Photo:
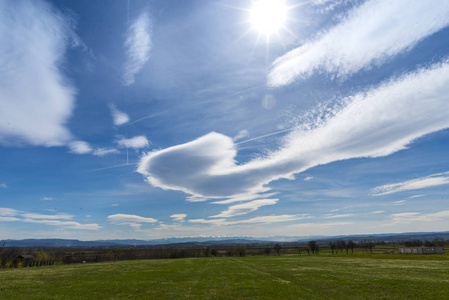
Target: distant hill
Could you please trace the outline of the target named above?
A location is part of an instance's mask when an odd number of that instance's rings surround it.
[[[335,240],[347,240],[360,241],[367,240],[374,241],[397,242],[413,240],[429,240],[440,239],[449,240],[449,231],[444,232],[421,232],[399,233],[380,234],[366,235],[355,235],[341,236],[323,237],[315,240],[322,242],[330,241]],[[306,241],[304,240],[298,240],[301,241]]]
[[[103,246],[112,246],[116,245],[117,246],[121,244],[107,243],[96,241],[81,241],[73,239],[25,239],[23,240],[1,240],[0,245],[5,244],[5,247],[80,247]]]
[[[126,239],[120,240],[106,240],[84,241],[73,239],[35,239],[13,240],[0,240],[0,248],[4,243],[6,247],[85,247],[108,246],[114,247],[115,246],[131,246],[154,245],[176,245],[185,244],[183,245],[192,244],[240,244],[263,243],[267,241],[258,241],[254,239],[238,237],[234,238],[226,237],[189,237],[187,238],[173,238],[149,240]]]
[[[174,246],[198,244],[205,245],[231,244],[235,245],[240,244],[255,244],[285,242],[306,242],[311,240],[315,240],[321,243],[325,243],[335,240],[348,240],[361,241],[366,240],[392,242],[412,240],[427,240],[442,239],[449,240],[449,231],[444,232],[428,232],[406,233],[375,234],[371,235],[324,236],[295,237],[289,236],[282,236],[258,238],[246,237],[196,237],[172,238],[149,240],[126,239],[120,240],[106,240],[84,241],[73,239],[35,239],[13,240],[0,240],[0,248],[4,243],[6,247],[85,247],[108,246],[112,247],[117,246],[131,246],[154,245],[172,245]]]

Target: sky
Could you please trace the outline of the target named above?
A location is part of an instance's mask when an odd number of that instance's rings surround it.
[[[449,226],[449,2],[441,0],[334,0],[242,0],[183,1],[179,0],[115,0],[107,1],[73,0],[0,0],[0,239],[63,238],[86,240],[115,239],[154,239],[174,237],[216,236],[223,237],[322,236],[386,233],[446,231]]]

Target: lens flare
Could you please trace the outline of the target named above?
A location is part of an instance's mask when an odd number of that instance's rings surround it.
[[[265,95],[262,101],[262,105],[265,109],[270,110],[274,109],[276,105],[276,99],[271,95]]]

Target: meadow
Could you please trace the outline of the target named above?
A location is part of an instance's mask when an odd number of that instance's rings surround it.
[[[125,261],[88,264],[59,265],[36,268],[8,269],[0,270],[0,299],[177,299],[181,298],[200,299],[403,299],[408,298],[449,299],[449,255],[413,255],[385,254],[341,255],[301,255],[193,258]]]

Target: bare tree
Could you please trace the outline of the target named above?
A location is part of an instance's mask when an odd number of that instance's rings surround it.
[[[313,254],[319,254],[319,246],[316,241],[309,241],[308,245]]]
[[[355,242],[354,242],[351,240],[349,240],[347,244],[347,248],[350,249],[351,249],[351,253],[353,254],[354,253],[354,249],[356,246]]]
[[[368,250],[372,253],[373,248],[375,247],[375,243],[371,241],[365,241],[367,242],[363,242],[361,245],[364,249],[364,250],[368,251]]]
[[[341,253],[343,253],[343,249],[347,250],[346,249],[346,247],[347,243],[343,240],[339,240],[338,242],[337,240],[337,246],[340,250]]]
[[[246,248],[243,246],[240,246],[236,247],[236,250],[239,256],[242,257],[246,256]]]
[[[271,249],[272,248],[267,247],[264,249],[264,252],[266,255],[270,255]]]
[[[278,255],[279,256],[280,256],[280,252],[282,248],[282,246],[278,244],[275,244],[274,249]]]

